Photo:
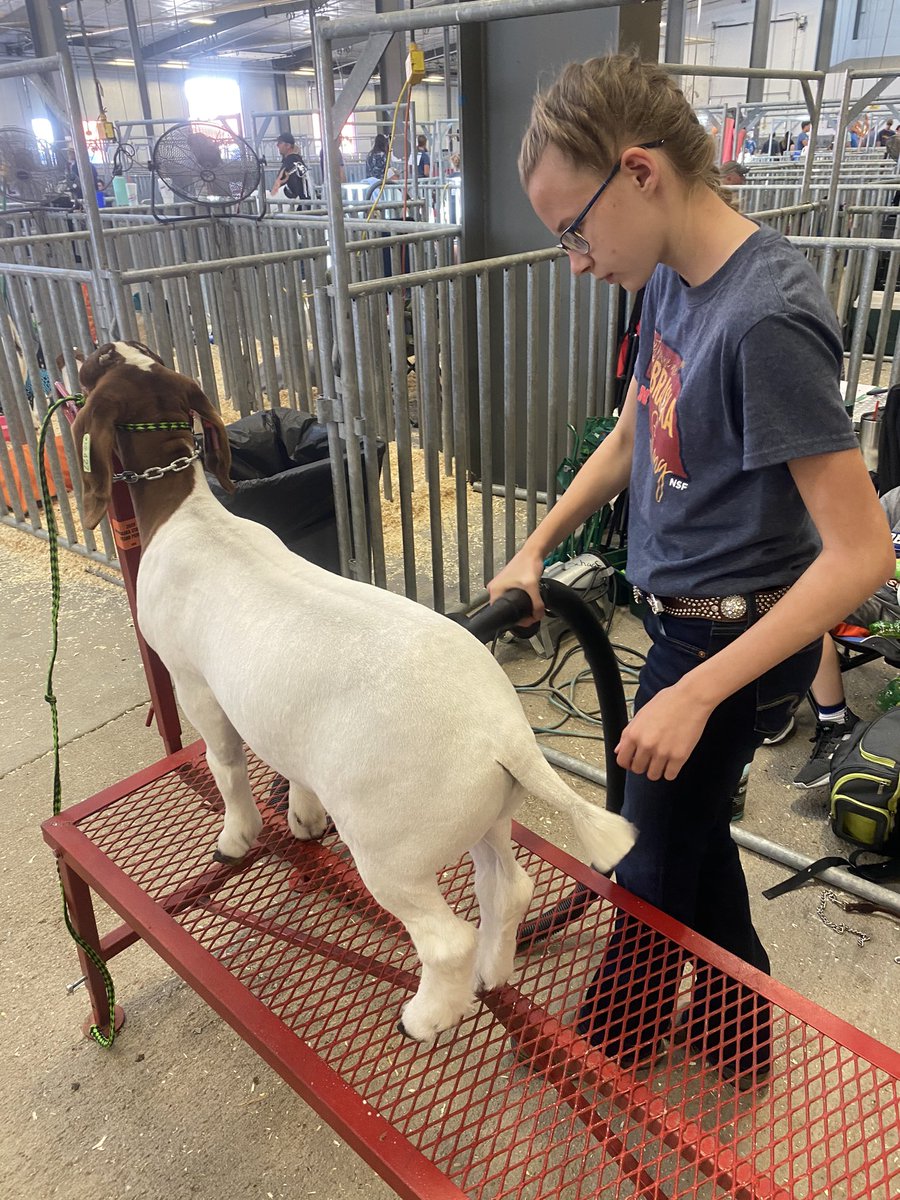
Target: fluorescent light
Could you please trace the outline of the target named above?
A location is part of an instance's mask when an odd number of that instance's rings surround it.
[[[423,77],[423,82],[428,83],[444,83],[445,79],[443,75],[432,74],[428,74]]]
[[[290,73],[302,76],[315,76],[315,69],[312,67],[301,67]]]
[[[184,69],[191,67],[189,61],[174,60],[160,62],[159,67],[169,68]]]
[[[118,58],[110,60],[108,65],[121,66],[134,66],[134,60],[129,58]]]
[[[216,23],[215,18],[205,17],[188,17],[188,23],[205,26],[213,25]]]

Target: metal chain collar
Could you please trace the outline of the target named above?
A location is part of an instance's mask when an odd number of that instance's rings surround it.
[[[871,938],[870,934],[854,929],[843,923],[838,924],[829,920],[825,914],[826,903],[830,901],[840,907],[840,903],[834,893],[829,890],[823,890],[817,908],[817,915],[819,919],[826,927],[839,934],[847,933],[857,938],[858,946],[863,947]]]
[[[162,478],[168,473],[180,472],[186,469],[203,454],[204,440],[201,423],[195,414],[193,427],[190,422],[163,422],[117,423],[117,428],[140,432],[145,431],[189,430],[194,428],[194,450],[192,454],[177,458],[164,467],[150,467],[140,473],[127,469],[113,475],[112,482],[124,482],[131,484],[146,480],[154,480]]]
[[[189,430],[192,428],[191,423],[184,421],[171,421],[154,423],[142,422],[116,423],[116,428],[136,432],[148,431]]]
[[[179,472],[188,468],[200,455],[200,450],[196,447],[192,454],[174,459],[171,463],[163,467],[153,466],[140,473],[127,469],[113,475],[112,482],[125,482],[130,484],[145,480],[155,480],[163,477],[168,473]]]

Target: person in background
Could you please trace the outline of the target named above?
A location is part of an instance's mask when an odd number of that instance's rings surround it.
[[[808,760],[795,775],[793,783],[796,788],[809,789],[824,785],[829,781],[831,760],[838,746],[850,736],[860,719],[847,705],[837,648],[832,638],[827,634],[823,640],[820,664],[810,688],[809,697],[816,719],[816,728],[812,739],[813,749]],[[897,579],[892,577],[847,617],[844,623],[865,628],[877,621],[900,621],[900,603]],[[894,488],[881,497],[880,501],[894,534],[900,536],[900,488]],[[783,741],[794,731],[794,723],[792,719],[775,741]]]
[[[416,157],[416,173],[419,178],[431,177],[431,159],[428,149],[427,137],[423,134],[417,136]]]
[[[388,169],[389,142],[386,134],[378,133],[375,138],[366,159],[366,173],[367,179],[380,182],[385,176],[386,167],[388,168],[387,177],[389,181],[397,178],[397,174],[392,164]]]
[[[67,159],[66,176],[68,188],[73,198],[78,201],[83,200],[83,194],[75,149],[73,145],[67,145],[66,150]],[[96,168],[92,162],[91,168],[95,193],[101,190],[100,179]]]
[[[289,131],[282,131],[276,139],[276,148],[282,156],[281,166],[270,193],[274,197],[284,188],[286,196],[292,199],[305,200],[310,199],[308,173],[306,165],[298,149],[293,134]]]
[[[797,161],[807,149],[810,140],[811,122],[807,120],[801,123],[800,131],[795,137],[792,149],[791,158]]]
[[[850,125],[848,133],[850,148],[857,148],[864,143],[870,129],[869,117],[866,112],[862,117],[858,118]]]
[[[893,127],[894,123],[892,119],[887,119],[884,125],[878,133],[876,140],[878,146],[886,149],[888,145],[897,133]]]
[[[731,186],[738,186],[746,182],[749,173],[747,168],[742,164],[735,160],[731,160],[723,164],[719,169],[722,183]]]
[[[840,395],[843,343],[839,323],[811,264],[783,236],[740,215],[723,192],[712,142],[670,74],[627,54],[568,65],[554,84],[536,96],[519,157],[520,177],[535,213],[568,255],[571,272],[634,292],[646,285],[636,366],[616,425],[510,562],[489,583],[491,601],[517,587],[531,596],[533,620],[544,616],[539,584],[545,558],[593,513],[628,488],[628,577],[645,606],[649,645],[632,716],[614,752],[626,775],[624,813],[640,830],[638,841],[616,870],[618,884],[764,972],[770,961],[753,925],[746,881],[730,830],[731,798],[761,739],[783,728],[807,691],[820,661],[822,636],[893,571],[894,548]],[[753,1088],[772,1069],[772,1012],[754,989],[738,987],[726,1006],[707,972],[699,971],[676,1019],[683,963],[640,922],[620,910],[578,1017],[577,1032],[626,1068],[651,1057],[673,1022],[726,1081]]]

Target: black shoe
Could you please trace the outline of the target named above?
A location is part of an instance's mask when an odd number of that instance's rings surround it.
[[[836,750],[852,733],[860,718],[848,708],[844,720],[840,722],[817,722],[815,736],[810,740],[814,743],[813,750],[809,759],[794,777],[793,784],[796,788],[807,789],[826,784],[829,780],[831,760]]]
[[[762,746],[769,746],[783,743],[791,737],[795,731],[795,717],[792,715],[784,727],[775,733],[764,737],[762,741]]]

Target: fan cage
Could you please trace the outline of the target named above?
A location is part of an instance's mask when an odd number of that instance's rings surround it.
[[[250,145],[225,124],[216,122],[190,121],[173,126],[160,136],[154,147],[151,160],[151,169],[160,182],[166,185],[177,198],[190,202],[222,208],[234,207],[250,197],[260,185],[262,175],[260,161]]]
[[[0,127],[0,192],[22,203],[42,202],[58,183],[59,170],[48,161],[50,157],[48,147],[42,153],[41,144],[34,134],[20,127]]]

